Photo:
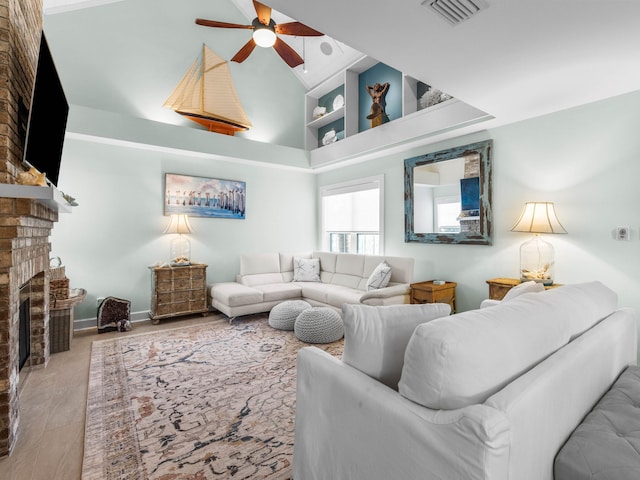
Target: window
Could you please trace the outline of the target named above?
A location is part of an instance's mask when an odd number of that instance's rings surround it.
[[[333,252],[379,255],[383,250],[383,241],[381,232],[383,231],[383,176],[376,176],[352,182],[322,187],[320,191],[321,201],[321,228],[323,249]]]
[[[448,196],[446,197],[437,197],[435,200],[435,213],[436,232],[441,233],[460,233],[460,223],[459,218],[461,207],[460,198]]]

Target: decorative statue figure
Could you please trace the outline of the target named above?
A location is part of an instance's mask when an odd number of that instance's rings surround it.
[[[384,123],[388,120],[388,118],[385,112],[385,107],[386,103],[384,98],[390,85],[387,81],[385,84],[376,83],[372,86],[367,85],[366,88],[368,93],[371,97],[373,102],[370,110],[370,114],[365,118],[371,120],[371,128],[375,127]]]

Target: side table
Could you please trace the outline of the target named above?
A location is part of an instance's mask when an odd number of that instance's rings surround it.
[[[456,296],[455,292],[457,284],[456,282],[448,282],[448,281],[441,285],[435,285],[433,280],[415,283],[410,284],[410,303],[413,304],[436,303],[446,303],[450,305],[452,314],[456,312],[455,304]]]
[[[158,324],[160,319],[190,314],[201,313],[205,317],[208,313],[206,293],[206,264],[198,264],[192,263],[192,265],[171,267],[149,267],[151,272],[151,302],[149,315],[152,320],[153,324]]]
[[[493,300],[502,300],[508,291],[512,288],[523,282],[519,279],[511,278],[504,278],[503,277],[486,280],[486,282],[489,286],[489,298]],[[561,286],[561,284],[554,284],[545,286],[545,290]]]

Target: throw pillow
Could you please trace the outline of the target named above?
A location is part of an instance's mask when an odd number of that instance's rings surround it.
[[[532,281],[528,281],[520,284],[510,289],[503,298],[502,301],[506,301],[515,298],[520,295],[527,293],[534,292],[542,292],[545,290],[543,284],[538,282]]]
[[[342,360],[346,363],[392,388],[397,390],[404,360],[406,347],[416,326],[436,318],[448,316],[450,312],[450,305],[441,303],[434,304],[411,304],[380,306],[373,306],[353,304],[344,304],[342,308],[345,340]]]
[[[368,279],[367,284],[367,290],[379,289],[387,286],[390,280],[391,274],[391,268],[385,260],[376,267]]]
[[[320,260],[317,258],[313,258],[309,259],[294,257],[293,261],[294,273],[293,282],[320,282]]]

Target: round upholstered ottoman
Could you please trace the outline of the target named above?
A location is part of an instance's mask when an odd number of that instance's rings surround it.
[[[344,336],[344,328],[343,321],[339,313],[334,309],[327,307],[311,307],[301,312],[295,322],[294,329],[295,336],[302,341],[308,343],[330,343],[338,340]]]
[[[305,310],[311,308],[311,305],[305,301],[301,300],[293,300],[289,301],[286,301],[274,306],[270,312],[268,321],[269,325],[276,329],[283,330],[294,330],[294,324],[299,314]]]

